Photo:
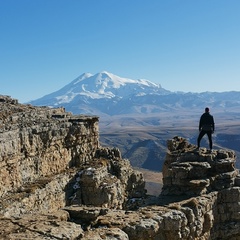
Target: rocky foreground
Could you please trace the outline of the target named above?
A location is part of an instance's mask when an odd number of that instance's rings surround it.
[[[235,240],[240,239],[240,180],[239,173],[235,166],[235,153],[230,150],[214,150],[212,154],[203,148],[198,151],[195,146],[180,137],[175,137],[167,142],[168,148],[163,169],[163,188],[160,197],[149,196],[146,192],[142,173],[137,171],[133,170],[128,160],[122,158],[118,148],[104,148],[99,145],[98,117],[92,116],[77,116],[67,113],[62,107],[57,109],[18,104],[17,100],[4,96],[0,96],[0,235],[0,239],[20,240],[25,239],[78,239],[99,240],[103,239],[120,240],[169,240],[184,239],[189,240],[196,239],[224,239]]]

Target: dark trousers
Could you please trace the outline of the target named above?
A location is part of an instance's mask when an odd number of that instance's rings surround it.
[[[199,148],[200,146],[200,142],[204,135],[207,134],[209,142],[209,146],[211,150],[212,148],[212,131],[207,131],[201,130],[198,137],[197,142]]]

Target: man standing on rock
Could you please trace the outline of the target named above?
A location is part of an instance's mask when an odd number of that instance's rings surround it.
[[[200,147],[200,142],[202,138],[205,134],[207,134],[209,142],[210,151],[212,151],[212,133],[214,132],[215,128],[214,120],[213,116],[209,113],[209,109],[207,106],[205,109],[205,113],[203,113],[200,119],[199,124],[199,130],[200,132],[197,140],[198,148]]]

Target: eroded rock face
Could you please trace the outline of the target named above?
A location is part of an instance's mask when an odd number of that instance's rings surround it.
[[[0,115],[0,153],[0,182],[5,184],[0,184],[0,196],[4,196],[7,192],[16,190],[24,184],[35,180],[43,176],[47,176],[57,174],[64,171],[70,167],[77,166],[92,159],[96,150],[99,146],[98,133],[98,117],[75,116],[65,112],[64,108],[54,109],[43,107],[35,107],[27,105],[16,104],[16,102],[6,97],[5,102],[3,96],[0,105],[1,112]]]
[[[75,227],[74,223],[56,221],[57,227],[52,229],[51,217],[58,215],[62,208],[73,204],[116,209],[123,209],[130,206],[128,202],[136,197],[141,199],[145,196],[144,181],[142,173],[133,170],[128,161],[121,158],[120,150],[113,148],[102,148],[99,144],[98,117],[92,116],[74,116],[70,113],[65,112],[64,108],[53,109],[45,107],[36,107],[29,105],[18,104],[18,101],[5,96],[0,96],[0,154],[0,213],[2,217],[1,222],[5,226],[10,225],[0,232],[0,238],[9,239],[33,238],[42,239],[78,239],[84,236],[81,225],[77,225],[78,230],[70,231]],[[32,222],[33,228],[27,226],[26,222],[31,220],[32,215],[39,216],[39,225],[37,216],[35,220],[38,228]],[[126,234],[117,228],[114,235],[126,237]],[[62,231],[57,234],[58,228],[64,228],[67,234],[61,235]],[[40,219],[46,215],[50,214],[50,219],[44,218],[44,225]],[[95,234],[103,234],[103,230]],[[108,230],[105,235],[110,235]],[[21,231],[26,232],[21,235]],[[68,217],[65,221],[71,219]]]
[[[104,148],[100,146],[98,132],[98,118],[93,116],[74,116],[70,113],[65,112],[64,108],[54,109],[18,104],[17,100],[4,96],[0,96],[0,165],[0,239],[72,239],[99,240],[103,239],[120,240],[158,240],[193,240],[222,239],[235,240],[240,239],[240,177],[235,166],[235,153],[230,150],[214,150],[212,154],[203,148],[199,151],[185,139],[177,136],[168,141],[168,149],[163,171],[163,191],[159,197],[149,196],[145,194],[143,174],[131,168],[129,161],[122,159],[120,151],[115,148]]]
[[[215,150],[211,153],[204,149],[197,149],[195,145],[190,144],[184,139],[180,137],[176,137],[168,141],[168,149],[170,150],[167,154],[163,169],[163,182],[164,186],[162,192],[163,195],[181,195],[196,196],[213,191],[216,191],[234,186],[236,177],[238,176],[239,171],[235,167],[236,156],[234,152],[230,150]]]
[[[129,201],[134,198],[141,198],[145,196],[145,183],[141,172],[133,170],[128,160],[124,160],[120,157],[120,153],[118,149],[103,148],[96,151],[95,158],[87,164],[84,164],[78,171],[74,178],[69,182],[68,187],[70,189],[74,189],[70,193],[68,204],[76,204],[97,206],[121,209],[125,208]],[[106,152],[110,153],[106,156]],[[105,158],[101,157],[105,155]]]
[[[66,221],[70,218],[66,211],[60,211],[60,210],[56,213],[48,214],[44,214],[33,215],[35,214],[22,215],[21,218],[12,218],[0,217],[0,239],[12,240],[29,239],[44,239],[48,240],[53,239],[78,239],[84,237],[84,232],[79,226],[79,225],[72,222]]]

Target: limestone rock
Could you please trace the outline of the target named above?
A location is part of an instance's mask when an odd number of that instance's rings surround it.
[[[56,239],[66,239],[64,240],[73,239],[81,239],[84,235],[83,231],[79,225],[72,222],[67,221],[69,217],[67,213],[63,211],[59,211],[51,214],[47,214],[43,215],[41,214],[33,215],[35,214],[22,215],[21,218],[12,218],[0,217],[0,239],[12,240],[29,239],[38,239],[36,240],[43,239],[49,240]]]
[[[215,240],[222,239],[235,240],[240,239],[240,178],[239,171],[235,167],[236,156],[233,151],[225,149],[214,150],[211,154],[204,148],[197,150],[195,145],[191,144],[185,139],[177,136],[167,142],[168,150],[163,170],[163,190],[159,197],[145,195],[143,173],[133,170],[128,160],[122,158],[119,149],[110,147],[106,148],[100,146],[98,131],[98,116],[74,116],[61,108],[56,109],[19,104],[18,101],[7,96],[0,96],[0,226],[0,239],[47,239],[126,240],[168,240],[172,239],[177,240]]]
[[[162,192],[163,195],[181,195],[196,196],[216,190],[232,187],[235,185],[235,180],[239,172],[235,167],[236,158],[234,152],[230,150],[215,150],[211,153],[204,149],[198,150],[195,145],[187,143],[186,139],[176,137],[168,141],[168,147],[169,151],[166,156],[166,160],[163,169],[163,180],[164,186]]]

